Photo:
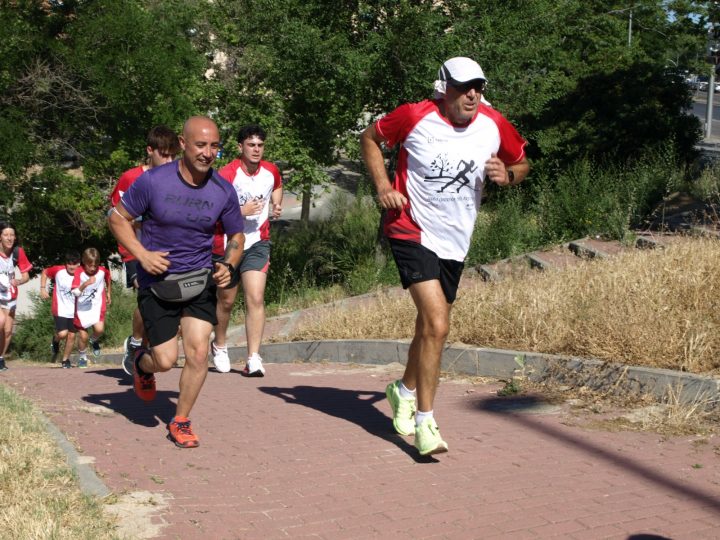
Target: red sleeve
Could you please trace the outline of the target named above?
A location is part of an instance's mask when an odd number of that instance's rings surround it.
[[[490,107],[481,104],[479,108],[479,112],[488,116],[495,122],[500,134],[500,147],[498,151],[498,156],[505,164],[510,165],[517,163],[525,157],[525,148],[527,141],[523,139],[514,127],[506,118],[496,110]]]
[[[427,100],[417,103],[403,104],[376,122],[375,125],[376,130],[381,137],[386,140],[388,146],[392,147],[404,141],[415,126],[421,119],[431,112],[438,110],[436,104],[432,101]]]
[[[75,272],[73,276],[72,285],[71,283],[71,288],[76,288],[80,286],[82,282],[81,281],[82,268],[78,268]]]
[[[283,186],[283,179],[281,174],[278,168],[274,163],[270,162],[263,162],[263,166],[270,172],[272,173],[274,181],[273,186],[273,191]]]
[[[33,266],[28,259],[23,248],[21,246],[18,250],[18,257],[17,266],[21,273],[28,272],[33,268]]]
[[[236,174],[238,167],[240,167],[240,159],[235,159],[230,162],[222,168],[218,170],[218,174],[227,181],[232,184]]]
[[[48,278],[54,281],[56,274],[62,269],[66,267],[62,266],[56,265],[45,269],[45,273]]]
[[[123,195],[144,171],[142,166],[138,166],[124,172],[120,177],[110,196],[110,202],[113,207],[117,205]]]
[[[111,275],[107,268],[106,268],[102,266],[99,268],[104,272],[105,278],[105,285],[108,290],[111,286],[111,279],[112,281]]]

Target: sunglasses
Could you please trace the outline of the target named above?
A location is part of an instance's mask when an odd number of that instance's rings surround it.
[[[449,83],[452,87],[461,93],[467,93],[470,89],[474,89],[477,92],[481,93],[485,90],[486,86],[486,81],[481,79],[474,79],[476,80],[469,81],[465,83]]]

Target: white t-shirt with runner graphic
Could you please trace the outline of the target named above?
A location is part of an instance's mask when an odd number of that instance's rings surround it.
[[[243,216],[245,241],[244,248],[246,250],[258,241],[270,239],[270,224],[269,217],[272,192],[282,187],[282,177],[278,168],[272,163],[264,160],[260,161],[258,168],[253,174],[248,174],[244,168],[240,159],[235,159],[219,170],[220,176],[232,184],[236,192],[241,207],[247,202],[253,200],[261,200],[265,204],[259,214],[251,216]],[[225,251],[225,235],[216,235],[213,247],[213,252],[218,255],[223,255]]]
[[[106,287],[109,288],[111,279],[110,272],[105,268],[100,266],[94,275],[95,279],[93,283],[86,286],[79,297],[76,298],[75,311],[75,326],[79,328],[88,328],[101,321],[104,321],[106,310]],[[86,273],[81,267],[75,273],[73,281],[73,288],[76,288],[89,280],[91,276]]]
[[[387,211],[383,232],[389,237],[417,242],[434,252],[441,259],[463,261],[468,251],[475,221],[481,200],[485,175],[484,163],[495,153],[507,166],[524,159],[526,142],[500,113],[481,103],[476,115],[467,126],[460,127],[454,126],[440,114],[437,101],[426,101],[402,105],[375,123],[376,130],[391,147],[401,143],[393,188],[407,197],[408,203],[402,211]]]
[[[54,317],[74,318],[75,312],[75,298],[71,291],[73,287],[74,274],[69,274],[64,265],[57,265],[45,269],[45,273],[49,279],[53,280],[53,284],[51,310]],[[76,269],[76,274],[80,271]]]

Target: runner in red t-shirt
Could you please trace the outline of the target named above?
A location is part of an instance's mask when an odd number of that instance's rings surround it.
[[[385,390],[393,412],[393,424],[398,434],[415,436],[415,445],[422,456],[446,452],[448,447],[440,436],[433,414],[433,404],[439,378],[442,351],[449,329],[451,305],[455,298],[485,182],[490,181],[502,186],[519,184],[529,172],[529,165],[524,153],[525,142],[512,125],[500,114],[482,101],[486,80],[481,67],[471,58],[455,57],[441,65],[435,85],[435,99],[402,105],[366,129],[360,138],[363,158],[376,188],[379,203],[386,211],[383,230],[389,241],[404,288],[408,288],[417,310],[414,338],[410,346],[406,368],[402,380],[389,384]],[[386,171],[381,146],[384,142],[391,147],[400,143],[397,169],[392,184]]]
[[[147,156],[144,164],[125,171],[120,177],[110,196],[110,201],[112,208],[116,206],[124,194],[137,179],[145,172],[157,166],[173,161],[180,150],[180,146],[177,134],[166,126],[159,125],[152,128],[148,133],[146,150]],[[142,345],[144,335],[143,320],[137,307],[133,313],[132,334],[124,342],[125,355],[128,357]],[[118,250],[122,259],[126,277],[126,286],[137,290],[137,261],[122,245],[118,244]],[[136,233],[139,237],[141,233],[141,220],[137,219],[134,223]]]

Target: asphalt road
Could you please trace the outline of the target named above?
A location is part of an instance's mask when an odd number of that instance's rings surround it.
[[[720,93],[715,93],[713,100],[713,109],[712,136],[716,137],[720,137]],[[693,101],[692,113],[699,118],[703,126],[705,125],[706,113],[707,108],[706,101],[706,94],[703,94],[702,97],[696,97]]]

